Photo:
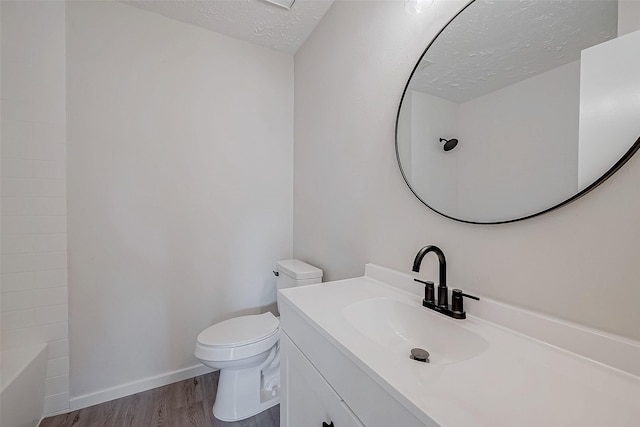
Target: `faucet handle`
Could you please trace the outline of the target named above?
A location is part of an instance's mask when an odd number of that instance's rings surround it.
[[[476,300],[480,300],[478,297],[471,295],[463,293],[463,291],[459,289],[452,289],[452,302],[451,309],[452,311],[461,313],[464,312],[463,303],[463,297],[470,298]]]
[[[425,285],[425,292],[424,301],[430,303],[435,303],[435,299],[434,282],[430,281],[424,281],[414,278],[414,281],[421,283]]]

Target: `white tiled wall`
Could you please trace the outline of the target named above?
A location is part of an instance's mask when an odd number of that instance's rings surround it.
[[[67,274],[66,159],[65,3],[60,1],[1,1],[2,58],[1,93],[2,110],[1,117],[1,185],[2,235],[0,240],[2,284],[1,312],[2,348],[7,349],[40,342],[49,342],[46,388],[45,414],[63,411],[69,407],[69,363]]]

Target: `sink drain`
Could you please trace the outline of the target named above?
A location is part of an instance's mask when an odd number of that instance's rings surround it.
[[[423,349],[419,348],[415,348],[411,349],[411,354],[410,358],[417,361],[425,363],[429,363],[429,356],[430,356],[429,352]]]

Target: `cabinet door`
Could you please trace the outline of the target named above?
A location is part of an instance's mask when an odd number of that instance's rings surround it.
[[[320,374],[283,331],[281,333],[281,404],[280,408],[281,416],[281,427],[322,427],[333,423],[333,427],[364,427],[364,426]]]

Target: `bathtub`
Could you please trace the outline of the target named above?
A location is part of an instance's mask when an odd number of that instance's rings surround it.
[[[0,427],[34,427],[38,425],[43,415],[45,391],[46,366],[47,362],[46,344],[2,351],[0,356],[1,370],[0,409]]]

